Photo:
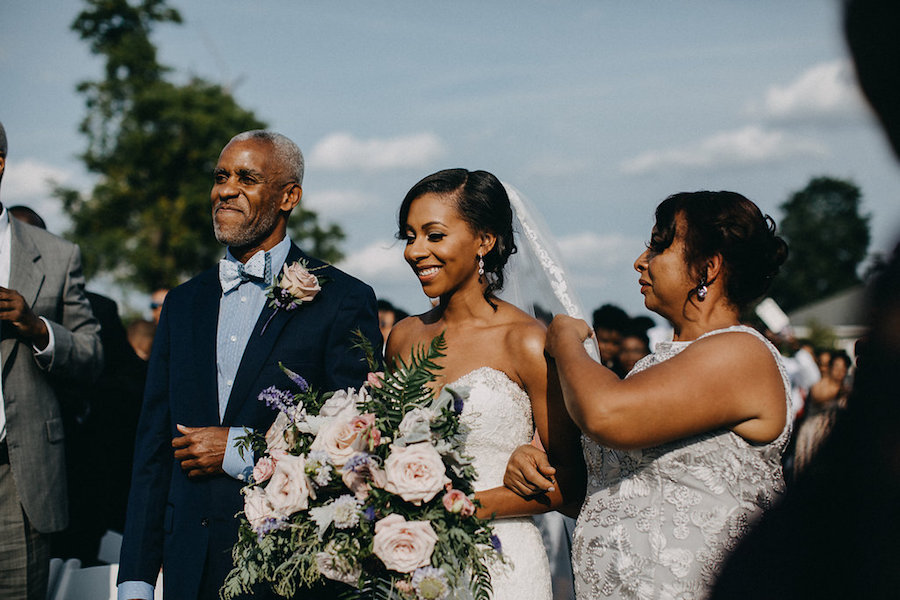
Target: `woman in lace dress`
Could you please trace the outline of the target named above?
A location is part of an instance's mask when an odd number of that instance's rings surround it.
[[[579,516],[572,546],[577,598],[670,599],[705,598],[723,559],[750,525],[783,491],[781,456],[790,433],[790,391],[777,350],[753,329],[740,325],[740,312],[763,294],[786,257],[786,245],[775,233],[775,224],[747,199],[730,191],[675,194],[660,204],[647,250],[634,262],[646,307],[672,322],[674,341],[658,345],[654,354],[641,359],[623,381],[584,354],[581,343],[592,331],[585,322],[558,316],[547,331],[547,352],[556,359],[567,409],[584,434],[585,459],[588,466],[587,496]]]
[[[508,457],[517,446],[529,443],[536,428],[543,441],[547,440],[551,426],[570,440],[564,462],[573,464],[572,478],[583,481],[577,430],[561,409],[552,418],[548,410],[548,392],[550,376],[544,354],[545,327],[537,320],[494,295],[504,284],[504,266],[515,249],[512,227],[512,211],[504,186],[490,172],[453,169],[432,174],[415,185],[406,196],[399,211],[399,237],[406,242],[404,256],[418,278],[426,295],[438,301],[432,310],[403,320],[393,328],[387,343],[386,358],[407,357],[414,348],[428,343],[443,332],[447,346],[436,385],[469,390],[461,417],[467,432],[463,450],[472,457],[478,473],[476,498],[481,502],[479,517],[496,519],[494,526],[509,564],[491,567],[494,599],[547,599],[551,598],[549,566],[541,537],[528,515],[543,512],[566,503],[559,488],[541,499],[524,499],[501,486]]]

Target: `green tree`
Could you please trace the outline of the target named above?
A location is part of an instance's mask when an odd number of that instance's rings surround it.
[[[87,0],[87,7],[71,25],[90,45],[92,52],[105,58],[105,78],[81,83],[77,89],[86,97],[87,113],[80,127],[89,144],[82,157],[87,168],[99,177],[88,194],[61,187],[55,191],[74,224],[68,236],[82,246],[86,274],[111,273],[118,281],[146,291],[176,285],[212,264],[223,251],[212,235],[209,196],[213,170],[220,150],[235,133],[266,126],[253,113],[239,106],[227,89],[196,77],[181,86],[164,78],[171,69],[158,63],[150,34],[156,24],[181,22],[180,14],[163,0],[144,0],[131,4],[126,0]],[[315,213],[300,207],[291,215],[291,237],[317,255],[332,262],[341,258],[337,245],[344,235],[337,225],[321,226]]]
[[[787,311],[824,298],[861,282],[858,268],[866,256],[870,241],[869,216],[860,213],[861,191],[852,181],[825,177],[812,178],[804,189],[794,193],[781,207],[784,216],[780,224],[780,233],[789,244],[789,256],[773,285],[771,295]]]

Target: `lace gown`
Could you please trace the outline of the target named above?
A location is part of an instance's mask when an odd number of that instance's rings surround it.
[[[578,519],[573,542],[573,563],[578,600],[613,598],[641,600],[705,599],[723,561],[762,510],[768,509],[783,491],[781,456],[790,434],[790,387],[777,350],[753,329],[740,326],[712,332],[706,336],[729,331],[744,331],[764,341],[776,359],[784,383],[786,426],[776,440],[767,444],[752,444],[729,430],[720,430],[646,449],[630,451],[612,450],[583,437],[584,451],[588,472],[587,497]],[[655,353],[638,361],[629,376],[675,356],[692,342],[670,342],[658,344]]]
[[[508,459],[516,448],[531,441],[534,429],[530,399],[526,393],[503,372],[487,367],[482,367],[471,372],[449,385],[461,391],[466,387],[469,391],[461,416],[464,437],[463,452],[472,457],[478,476],[475,486],[476,491],[503,486],[503,477]],[[490,566],[494,600],[547,600],[551,598],[551,584],[549,564],[540,533],[530,517],[497,519],[493,523],[494,531],[501,541],[503,555],[509,562]]]

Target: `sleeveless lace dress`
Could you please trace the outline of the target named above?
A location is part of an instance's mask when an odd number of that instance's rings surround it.
[[[737,326],[708,333],[702,337],[732,331],[746,332],[762,340],[773,354],[784,382],[786,426],[777,439],[767,444],[752,444],[729,430],[720,430],[642,450],[627,451],[608,449],[583,436],[584,453],[588,471],[587,496],[579,516],[573,540],[573,562],[577,600],[612,598],[642,600],[701,599],[707,596],[723,561],[758,516],[784,492],[781,457],[790,435],[791,421],[790,387],[778,351],[753,329]],[[629,376],[677,355],[692,342],[669,342],[658,344],[655,353],[639,360]]]
[[[449,385],[459,391],[469,390],[461,415],[464,453],[472,457],[477,471],[476,490],[485,490],[503,485],[503,477],[509,457],[516,448],[531,441],[534,429],[530,399],[526,393],[503,372],[489,367],[482,367],[471,372]],[[493,522],[494,532],[502,543],[502,553],[507,563],[490,565],[494,600],[547,600],[552,597],[549,564],[541,536],[530,517],[497,519]]]

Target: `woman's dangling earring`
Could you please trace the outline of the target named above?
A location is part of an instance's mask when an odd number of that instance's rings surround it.
[[[700,301],[704,301],[707,296],[708,292],[708,288],[705,276],[701,278],[699,285],[696,288],[696,292],[697,296]]]
[[[479,283],[483,282],[484,267],[484,263],[482,255],[478,254],[478,269]]]

